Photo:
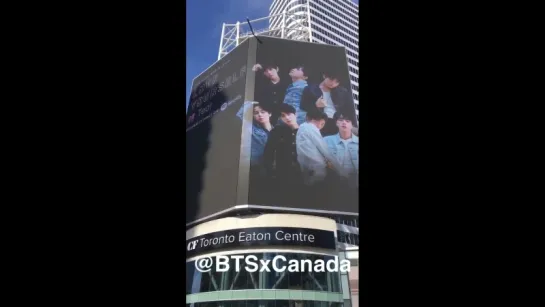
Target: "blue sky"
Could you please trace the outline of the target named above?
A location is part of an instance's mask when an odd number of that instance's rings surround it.
[[[221,33],[223,23],[234,23],[237,21],[244,21],[247,16],[251,20],[267,16],[269,13],[269,7],[273,0],[186,0],[186,14],[187,19],[186,28],[186,81],[186,106],[189,100],[192,79],[213,64],[217,59]],[[360,0],[352,0],[357,4]]]

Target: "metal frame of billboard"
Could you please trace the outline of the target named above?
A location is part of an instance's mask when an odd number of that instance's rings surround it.
[[[310,25],[310,7],[308,2],[305,4],[297,4],[290,6],[289,10],[296,10],[292,13],[288,12],[288,7],[281,13],[256,19],[249,21],[253,28],[257,29],[252,32],[249,28],[241,34],[241,26],[246,26],[245,22],[237,22],[233,24],[229,24],[223,23],[218,54],[218,60],[228,54],[237,46],[245,41],[250,37],[255,35],[282,38],[286,38],[290,40],[305,41],[312,41],[312,31]],[[271,28],[271,20],[276,17],[282,17],[281,22]],[[304,7],[307,9],[304,12],[296,11],[300,7]],[[267,21],[267,25],[262,27],[258,25],[263,21]]]

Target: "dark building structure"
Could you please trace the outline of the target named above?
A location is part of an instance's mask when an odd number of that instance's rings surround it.
[[[290,259],[348,259],[355,268],[358,264],[359,228],[357,175],[359,171],[357,125],[355,114],[345,49],[340,47],[260,36],[260,43],[254,38],[248,39],[194,79],[190,101],[186,116],[187,152],[186,246],[188,251],[186,300],[187,306],[352,306],[357,287],[357,278],[345,273],[323,273],[233,272],[200,272],[194,268],[198,258],[222,255],[253,255],[261,259],[269,259],[280,254]],[[291,145],[271,149],[268,137],[274,129],[292,130]],[[284,150],[284,156],[292,154],[290,174],[299,174],[301,179],[282,176],[279,165],[287,160],[264,161],[282,155],[278,150]],[[308,97],[310,88],[324,93],[311,109],[300,104]],[[295,236],[316,238],[311,244],[302,240],[289,242],[274,237],[279,233],[291,233]],[[271,90],[282,91],[283,102],[291,108],[278,108],[279,101],[268,103]],[[242,240],[244,230],[262,240]],[[319,129],[327,123],[327,133]],[[272,151],[273,155],[264,155],[265,150]],[[281,83],[286,87],[281,89],[275,85]]]

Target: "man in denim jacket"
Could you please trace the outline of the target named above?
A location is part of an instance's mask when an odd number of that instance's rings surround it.
[[[301,168],[304,183],[309,186],[318,185],[324,183],[328,173],[328,169],[333,171],[341,177],[347,176],[342,167],[328,149],[327,143],[325,142],[320,133],[320,129],[324,127],[327,117],[324,113],[317,111],[311,111],[306,116],[308,121],[300,125],[296,138],[297,156],[299,164]]]
[[[337,134],[325,137],[324,138],[330,152],[335,158],[338,163],[342,167],[345,174],[348,174],[348,182],[342,183],[352,189],[357,188],[358,186],[359,160],[359,138],[355,135],[352,132],[353,125],[351,117],[340,112],[336,112],[333,118],[335,121],[339,131]]]
[[[253,117],[252,124],[248,126],[248,130],[243,133],[251,133],[251,156],[250,161],[243,161],[246,162],[250,162],[250,171],[251,197],[253,203],[260,204],[266,203],[269,198],[270,189],[263,164],[263,154],[272,126],[270,122],[271,112],[270,106],[265,104],[245,102],[241,107],[237,113],[237,117],[244,120],[244,114],[247,109],[251,107],[253,110]]]
[[[303,90],[307,87],[308,83],[307,82],[308,77],[305,71],[305,67],[301,65],[297,65],[289,71],[289,75],[292,81],[292,82],[288,87],[284,99],[284,103],[289,105],[293,107],[296,111],[297,119],[297,124],[300,125],[306,122],[306,114],[307,112],[301,109],[301,99],[303,94]],[[280,125],[286,125],[279,118],[278,123]]]

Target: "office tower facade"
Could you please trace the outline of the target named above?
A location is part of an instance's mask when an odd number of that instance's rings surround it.
[[[269,16],[250,21],[256,35],[271,36],[332,45],[345,46],[352,88],[352,93],[356,107],[356,113],[359,120],[359,70],[358,66],[359,58],[359,36],[358,32],[359,24],[358,10],[359,6],[350,0],[273,0],[269,10]],[[232,24],[223,24],[222,35],[218,59],[229,52],[229,48],[233,48],[252,34],[245,21]]]

